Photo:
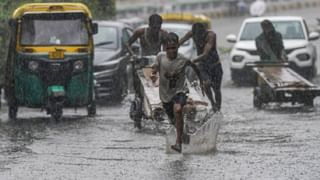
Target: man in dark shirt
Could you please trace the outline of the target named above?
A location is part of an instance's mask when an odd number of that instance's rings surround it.
[[[198,56],[191,62],[198,64],[198,68],[200,69],[201,76],[204,81],[205,91],[212,105],[213,111],[220,111],[222,98],[221,93],[221,87],[223,72],[218,53],[216,47],[216,34],[212,31],[206,29],[202,23],[196,23],[192,25],[192,30],[188,32],[185,36],[181,38],[179,43],[181,45],[189,39],[192,38],[196,46]],[[211,89],[213,89],[215,96],[215,102],[213,99],[213,95]]]
[[[268,20],[265,20],[261,22],[261,26],[263,31],[255,40],[256,45],[258,54],[259,55],[262,62],[285,62],[287,61],[287,57],[285,51],[283,43],[282,36],[279,32],[276,31],[272,23]]]

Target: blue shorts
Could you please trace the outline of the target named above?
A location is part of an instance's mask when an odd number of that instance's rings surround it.
[[[199,65],[200,74],[203,81],[209,81],[212,87],[216,89],[220,89],[221,87],[223,72],[221,63],[219,63],[212,67],[207,66],[203,65]]]
[[[177,94],[172,98],[170,102],[164,103],[163,102],[163,107],[165,110],[170,119],[173,119],[174,117],[174,104],[179,104],[183,107],[185,104],[186,106],[187,98],[186,94],[182,93],[179,93]]]

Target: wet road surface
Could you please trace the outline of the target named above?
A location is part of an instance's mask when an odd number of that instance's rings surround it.
[[[118,106],[98,107],[98,116],[94,118],[87,118],[85,109],[67,110],[64,119],[58,123],[52,122],[45,113],[30,109],[20,109],[18,122],[8,122],[5,108],[1,109],[0,120],[0,179],[140,179],[153,179],[157,180],[170,179],[295,179],[320,180],[320,129],[320,98],[315,98],[315,107],[311,109],[287,104],[280,106],[272,105],[263,110],[254,109],[252,103],[252,87],[239,87],[231,83],[228,63],[224,60],[223,107],[224,119],[222,123],[218,137],[217,152],[211,154],[199,155],[166,154],[164,132],[166,125],[149,122],[145,123],[142,131],[137,131],[128,116],[129,106],[128,98]],[[313,81],[320,86],[320,76]],[[309,11],[295,12],[309,14]],[[234,24],[233,29],[237,29],[238,25]],[[313,13],[318,12],[316,8]]]

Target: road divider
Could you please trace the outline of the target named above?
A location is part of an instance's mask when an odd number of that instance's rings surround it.
[[[315,7],[319,7],[320,5],[320,0],[302,0],[304,1],[287,2],[267,3],[267,7],[266,12],[268,13],[277,12],[295,9],[310,8]],[[211,18],[216,18],[229,17],[237,15],[238,14],[230,13],[230,10],[227,8],[220,8],[222,9],[218,9],[208,12],[204,12],[202,13]]]

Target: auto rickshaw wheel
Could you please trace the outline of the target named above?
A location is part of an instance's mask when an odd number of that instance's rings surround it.
[[[142,109],[142,103],[140,98],[138,97],[136,97],[134,101],[131,102],[130,111],[130,117],[134,122],[134,127],[139,128],[137,129],[141,129],[142,128],[141,123],[143,114]]]
[[[51,117],[57,122],[61,120],[63,113],[63,109],[61,105],[57,104],[51,109],[50,114],[51,112]]]
[[[13,120],[13,121],[17,119],[17,117],[18,107],[16,106],[9,106],[8,117],[9,115],[9,120]]]
[[[96,105],[94,101],[92,103],[87,106],[87,113],[89,117],[95,116],[96,114]]]
[[[262,108],[262,104],[264,104],[262,102],[260,88],[256,87],[254,90],[253,104],[255,108],[260,109]]]

